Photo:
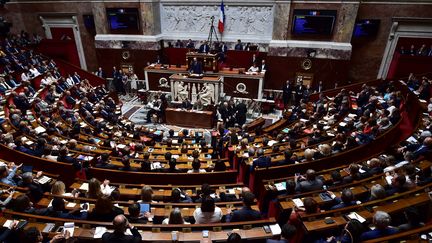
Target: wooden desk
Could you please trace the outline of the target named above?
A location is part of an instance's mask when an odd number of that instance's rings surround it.
[[[175,125],[187,127],[212,128],[213,112],[207,111],[203,111],[183,110],[179,109],[167,108],[165,112],[166,116],[166,123],[171,125]]]
[[[221,91],[230,96],[255,99],[262,99],[262,93],[264,86],[265,75],[260,73],[254,74],[248,74],[242,73],[240,69],[236,68],[231,69],[229,68],[225,68],[216,73],[208,72],[204,75],[213,77],[220,76],[221,78]],[[156,91],[171,92],[173,87],[170,82],[165,82],[169,80],[171,75],[181,73],[187,73],[187,66],[183,66],[177,67],[173,65],[168,66],[156,65],[152,65],[144,68],[146,87],[146,89]],[[241,83],[245,86],[237,86]],[[244,91],[241,87],[247,88]],[[241,92],[239,92],[238,88],[239,87]]]

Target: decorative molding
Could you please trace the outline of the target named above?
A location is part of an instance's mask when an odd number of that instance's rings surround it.
[[[311,50],[315,51],[316,53],[314,58],[323,59],[348,60],[351,58],[352,47],[350,43],[329,42],[313,41],[307,41],[289,40],[285,41],[277,40],[272,40],[270,43],[268,53],[269,56],[278,56],[301,57],[306,58]]]
[[[387,44],[383,54],[383,56],[377,78],[386,79],[388,74],[389,69],[396,49],[399,38],[403,37],[414,38],[432,38],[432,27],[430,24],[430,19],[425,19],[425,21],[421,21],[416,23],[409,19],[394,18],[391,29],[389,35]]]
[[[52,39],[51,29],[49,28],[53,27],[68,28],[72,28],[79,59],[81,68],[87,71],[87,66],[84,52],[81,39],[80,28],[79,30],[77,19],[75,15],[70,15],[61,17],[57,15],[47,14],[46,16],[40,13],[39,18],[45,31],[46,36],[48,39]]]

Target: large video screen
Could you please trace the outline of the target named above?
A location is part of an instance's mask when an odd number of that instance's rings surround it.
[[[371,37],[375,37],[377,34],[379,28],[380,22],[380,20],[376,19],[363,19],[361,20],[357,20],[354,29],[353,33],[353,37],[357,38],[366,37],[364,38]]]
[[[293,15],[292,33],[295,35],[325,35],[327,36],[332,35],[333,30],[337,14],[337,10],[302,10],[296,9],[298,10],[294,10]]]
[[[132,30],[136,31],[139,30],[139,20],[138,9],[134,8],[107,8],[107,16],[110,28],[110,29],[115,31],[122,30]]]

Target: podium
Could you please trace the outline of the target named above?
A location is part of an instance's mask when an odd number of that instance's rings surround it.
[[[186,60],[188,67],[189,70],[190,66],[190,65],[193,60],[193,58],[197,58],[197,60],[201,62],[203,66],[203,70],[208,72],[209,71],[218,72],[217,57],[217,55],[216,54],[204,53],[193,52],[190,52],[186,53]]]

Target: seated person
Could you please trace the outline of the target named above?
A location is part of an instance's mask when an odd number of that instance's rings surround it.
[[[199,159],[195,158],[196,159],[193,159],[192,165],[192,169],[187,171],[187,173],[204,173],[207,171],[204,169],[199,168],[201,167],[201,161],[200,163]]]
[[[360,180],[365,178],[368,176],[366,175],[362,175],[364,174],[360,173],[360,166],[357,164],[353,164],[355,163],[351,164],[350,165],[348,168],[348,175],[343,178],[343,181],[346,185],[346,183],[350,183],[356,180]]]
[[[364,241],[373,239],[398,233],[398,229],[391,226],[390,227],[391,219],[391,218],[389,214],[385,212],[381,211],[377,211],[374,216],[373,219],[373,224],[374,224],[376,228],[372,230],[365,232],[361,235],[361,241]]]
[[[391,181],[391,185],[389,185],[389,187],[386,191],[387,195],[392,195],[396,193],[401,193],[406,191],[416,185],[414,184],[408,183],[406,180],[406,176],[402,174],[395,174],[392,179]]]
[[[88,220],[97,221],[110,221],[114,219],[117,215],[120,215],[124,213],[123,210],[118,207],[114,206],[112,201],[111,200],[108,196],[102,196],[97,199],[97,200],[93,209],[88,215]]]
[[[261,215],[259,211],[252,209],[252,205],[256,204],[255,203],[255,198],[254,194],[250,192],[247,192],[243,194],[243,202],[244,206],[239,210],[236,210],[231,213],[229,209],[226,218],[226,222],[231,222],[250,221],[257,220],[261,219]]]
[[[145,214],[140,213],[140,204],[138,203],[133,203],[128,206],[128,212],[129,214],[128,219],[130,223],[141,224],[146,224],[148,220],[148,217],[150,217],[150,213],[148,212],[143,213]]]
[[[255,62],[248,70],[248,72],[255,73],[259,72],[259,68]]]
[[[221,199],[219,197],[209,184],[205,183],[201,185],[201,188],[199,192],[196,193],[200,196],[196,199],[195,198],[195,203],[199,203],[202,202],[203,199],[207,197],[211,197],[217,202],[221,201]]]
[[[52,200],[52,206],[48,207],[48,216],[69,219],[74,219],[83,220],[87,219],[87,211],[81,212],[82,208],[77,208],[71,211],[66,210],[65,203],[65,201],[61,198],[57,198],[57,197]]]
[[[14,211],[23,213],[39,215],[46,215],[47,213],[47,209],[45,208],[38,209],[34,208],[32,203],[30,199],[27,195],[23,194],[21,194],[16,197],[13,203],[13,207],[12,207]]]
[[[162,222],[162,224],[190,224],[190,223],[185,221],[182,215],[180,208],[174,208],[171,212],[169,216],[169,218],[164,219]]]
[[[111,232],[107,232],[102,235],[102,242],[105,243],[111,243],[122,242],[129,243],[141,242],[142,236],[134,226],[130,224],[126,217],[122,214],[120,214],[115,217],[112,222],[113,222],[114,232],[110,233]],[[133,235],[127,235],[125,234],[127,229],[129,229],[132,234]]]
[[[215,206],[215,202],[214,199],[209,196],[208,196],[203,199],[203,201],[202,199],[201,206],[194,211],[193,215],[196,224],[202,224],[217,223],[221,221],[223,215],[222,211],[219,207]]]
[[[398,230],[401,231],[405,231],[417,228],[425,225],[423,224],[425,223],[421,222],[420,215],[417,209],[413,207],[405,208],[404,215],[407,222],[398,226]]]
[[[354,195],[351,189],[347,188],[342,191],[341,198],[336,197],[334,200],[335,201],[335,205],[331,207],[331,210],[338,209],[350,206],[356,205],[356,201],[354,199]]]
[[[295,175],[296,191],[299,192],[308,192],[322,189],[323,185],[323,181],[321,179],[317,178],[314,170],[310,169],[309,168],[306,172],[306,177],[300,176]]]
[[[372,186],[370,190],[370,194],[369,201],[377,200],[385,198],[387,196],[385,188],[381,185],[380,184],[376,184]]]
[[[251,168],[252,172],[256,167],[264,168],[272,166],[271,165],[271,161],[270,157],[264,155],[264,150],[261,148],[259,148],[256,153],[257,153],[258,158],[254,160],[252,165]]]
[[[27,172],[22,175],[22,179],[18,184],[18,186],[29,189],[29,194],[33,200],[34,201],[39,201],[43,196],[44,191],[43,190],[41,184],[40,184],[34,180],[32,172]],[[36,174],[36,178],[38,178],[42,176],[42,172],[41,171]]]
[[[14,179],[16,172],[22,165],[23,164],[21,164],[17,166],[13,163],[11,163],[11,168],[9,169],[8,167],[4,166],[0,166],[0,171],[1,183],[6,184],[12,186],[17,186],[17,184]]]
[[[191,198],[186,194],[181,191],[181,189],[177,188],[173,188],[171,194],[171,203],[191,203],[193,202]]]

